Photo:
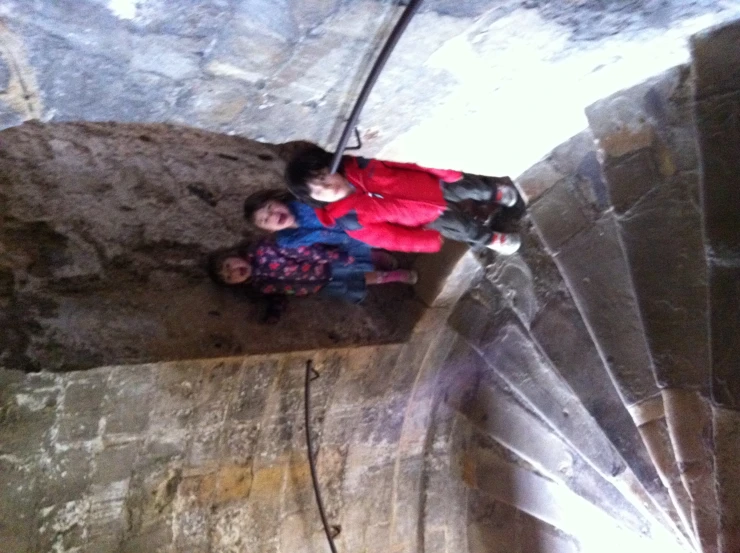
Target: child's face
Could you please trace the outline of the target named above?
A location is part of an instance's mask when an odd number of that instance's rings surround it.
[[[245,283],[251,276],[252,270],[250,265],[245,259],[238,257],[229,257],[224,260],[222,264],[219,273],[224,283],[231,285]]]
[[[324,174],[308,182],[308,186],[311,198],[318,201],[329,203],[343,199],[351,193],[353,189],[346,179],[340,173],[329,174],[327,170]]]
[[[254,212],[253,219],[254,225],[263,230],[270,232],[275,232],[289,228],[294,227],[296,223],[294,215],[287,206],[281,202],[271,200]]]

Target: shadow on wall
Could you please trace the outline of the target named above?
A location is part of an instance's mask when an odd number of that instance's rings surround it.
[[[291,144],[278,146],[175,126],[101,123],[29,124],[0,132],[0,366],[28,370],[72,370],[105,364],[134,363],[401,341],[409,334],[422,308],[401,285],[391,285],[359,306],[314,299],[295,300],[279,324],[269,327],[258,322],[258,306],[225,290],[216,289],[205,277],[205,260],[208,253],[249,239],[241,212],[244,197],[258,189],[283,187],[284,158],[291,150]]]

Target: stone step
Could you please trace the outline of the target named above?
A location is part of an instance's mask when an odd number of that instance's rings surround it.
[[[740,334],[740,227],[740,139],[737,122],[740,112],[740,51],[737,46],[740,41],[740,23],[736,22],[700,33],[691,39],[691,49],[695,83],[695,112],[701,169],[701,193],[704,237],[708,268],[711,380],[715,483],[719,515],[718,548],[721,553],[740,550],[740,466],[737,461],[740,456],[740,372],[740,351],[737,338]]]
[[[615,520],[568,488],[529,469],[517,459],[502,454],[483,440],[473,441],[463,455],[464,475],[467,484],[477,491],[504,503],[515,505],[521,510],[573,536],[578,540],[580,552],[625,551],[686,551],[685,547],[675,541],[675,537],[666,532],[660,535],[643,536],[620,526]],[[500,478],[490,478],[491,474],[500,475]],[[582,527],[589,527],[589,532],[583,532]]]
[[[621,238],[619,226],[612,210],[607,209],[604,200],[605,186],[599,168],[588,162],[593,156],[580,153],[576,148],[568,147],[556,152],[543,162],[554,166],[559,158],[565,176],[553,183],[538,195],[529,210],[535,228],[555,262],[618,392],[625,406],[633,413],[640,403],[658,398],[660,393],[654,377],[652,357],[646,340],[638,304]],[[640,431],[654,462],[659,461],[664,465],[655,465],[664,484],[681,485],[667,475],[676,472],[671,449],[655,457],[655,444],[670,446],[659,437],[646,438],[647,434],[658,431],[657,422]],[[680,501],[676,506],[683,528],[692,536],[688,500],[680,490],[671,490],[671,496]],[[520,187],[533,189],[532,176],[537,171],[531,171],[519,179]],[[614,141],[613,148],[625,148],[619,141]],[[648,139],[637,135],[643,142]]]
[[[594,469],[605,479],[620,490],[635,507],[648,517],[658,516],[663,523],[675,530],[675,525],[664,509],[660,509],[640,481],[626,464],[597,423],[586,410],[580,399],[559,376],[537,347],[511,310],[498,306],[498,311],[473,298],[475,291],[463,297],[450,318],[450,323],[480,355],[493,374],[525,404],[550,426],[553,432],[567,443]],[[487,299],[499,297],[495,292],[488,294]]]
[[[561,483],[636,533],[651,533],[658,524],[642,515],[614,486],[597,471],[571,446],[555,433],[548,423],[535,414],[511,389],[501,375],[482,358],[480,354],[461,339],[446,361],[445,370],[449,377],[443,380],[440,390],[446,402],[467,418],[478,431],[490,437],[530,465],[538,472],[557,482]]]
[[[498,258],[488,269],[488,278],[496,286],[504,301],[519,317],[520,322],[529,330],[530,337],[576,395],[650,493],[662,493],[664,490],[641,438],[627,410],[621,400],[555,264],[544,250],[544,246],[530,224],[520,231],[525,246],[518,255]]]
[[[701,438],[708,430],[711,421],[698,393],[709,388],[709,365],[706,270],[699,203],[697,149],[692,110],[693,94],[689,67],[680,66],[639,85],[598,101],[585,111],[599,147],[607,188],[629,265],[632,282],[654,367],[656,383],[663,391],[666,427],[670,441],[665,447],[672,449],[682,484],[686,490],[690,507],[693,530],[703,551],[715,552],[717,518],[713,490],[711,452],[701,445]]]

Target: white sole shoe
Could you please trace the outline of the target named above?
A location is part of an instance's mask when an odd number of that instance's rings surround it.
[[[494,232],[491,243],[486,247],[500,254],[506,255],[510,255],[518,251],[521,245],[521,239],[518,234],[508,233],[502,233]]]
[[[515,206],[518,200],[518,194],[516,189],[514,186],[506,184],[502,184],[497,186],[496,195],[496,203],[505,207],[511,207]]]

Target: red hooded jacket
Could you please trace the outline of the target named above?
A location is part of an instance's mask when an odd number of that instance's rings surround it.
[[[315,210],[319,220],[326,226],[338,225],[346,231],[349,236],[373,246],[394,251],[421,252],[434,252],[440,250],[442,238],[438,231],[423,227],[437,219],[446,207],[439,181],[454,182],[462,177],[462,172],[424,168],[414,164],[365,159],[345,156],[343,160],[343,174],[355,188],[355,192],[345,198]]]

